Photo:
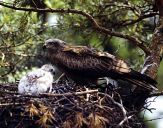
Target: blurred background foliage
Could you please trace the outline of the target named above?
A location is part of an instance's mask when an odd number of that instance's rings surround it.
[[[42,46],[45,40],[49,38],[58,38],[70,43],[78,45],[83,45],[92,46],[103,50],[118,56],[122,58],[128,62],[131,66],[133,68],[139,71],[141,70],[144,61],[145,55],[143,51],[139,48],[132,45],[132,43],[127,40],[115,37],[98,32],[93,29],[91,23],[84,17],[80,15],[72,14],[46,13],[26,12],[22,11],[18,11],[11,9],[0,7],[0,82],[14,82],[20,79],[20,78],[25,72],[33,67],[38,67],[45,63],[49,63],[44,56],[44,51],[42,50]],[[84,0],[52,0],[54,1],[46,0],[5,0],[5,2],[17,7],[50,8],[55,8],[74,9],[81,10],[88,13],[92,15],[99,24],[104,27],[113,31],[120,32],[133,36],[133,35],[144,42],[147,46],[150,44],[154,28],[155,28],[158,16],[152,15],[147,18],[140,18],[147,14],[155,11],[153,6],[154,2],[151,0]],[[158,79],[159,83],[163,83],[163,66],[160,66],[159,75]]]

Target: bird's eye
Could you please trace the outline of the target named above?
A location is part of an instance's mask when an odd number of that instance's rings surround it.
[[[54,42],[49,42],[50,45],[54,44],[52,43]]]
[[[52,41],[54,42],[49,42],[49,44],[54,46],[57,47],[59,45],[58,42],[56,42]]]
[[[50,72],[54,74],[55,74],[55,73],[54,69],[50,69]]]
[[[50,72],[53,72],[55,70],[51,69],[50,68]]]

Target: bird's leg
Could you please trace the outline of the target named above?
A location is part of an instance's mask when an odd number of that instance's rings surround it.
[[[61,78],[65,76],[65,73],[62,73],[57,79],[57,81],[56,79],[54,83],[56,83],[57,84]]]
[[[106,84],[109,85],[110,81],[107,77],[104,77],[105,81],[106,79]]]
[[[99,85],[106,87],[106,88],[109,87],[109,89],[114,90],[112,89],[118,86],[118,85],[116,81],[111,79],[107,77],[102,77],[104,78],[99,78],[100,81],[106,80],[104,81],[106,82],[99,82]]]
[[[103,85],[107,84],[108,86],[109,80],[110,79],[106,79],[105,77],[103,78],[98,78],[97,84],[99,85]]]
[[[107,82],[100,82],[102,83],[99,82],[100,85],[110,85],[110,84],[114,86],[118,86],[117,85],[116,81],[111,79],[107,77],[105,77],[97,79],[102,81],[105,80]]]

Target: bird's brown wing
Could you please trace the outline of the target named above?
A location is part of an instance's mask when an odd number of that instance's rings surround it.
[[[114,56],[106,52],[104,52],[91,48],[84,46],[67,46],[61,51],[65,52],[66,58],[64,59],[67,64],[72,66],[69,67],[80,68],[82,70],[86,69],[100,71],[102,70],[104,73],[104,71],[115,70],[116,72],[123,73],[127,73],[131,71],[131,70],[128,66],[123,60],[119,59],[118,59]],[[64,56],[63,54],[62,58]],[[69,63],[71,64],[68,64]]]

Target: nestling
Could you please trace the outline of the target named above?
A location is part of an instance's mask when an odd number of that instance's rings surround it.
[[[53,66],[49,64],[46,64],[44,65],[40,68],[36,70],[29,72],[24,76],[23,76],[19,82],[18,87],[18,93],[22,94],[26,94],[37,95],[40,93],[50,92],[52,91],[53,75],[55,72],[55,70]]]

